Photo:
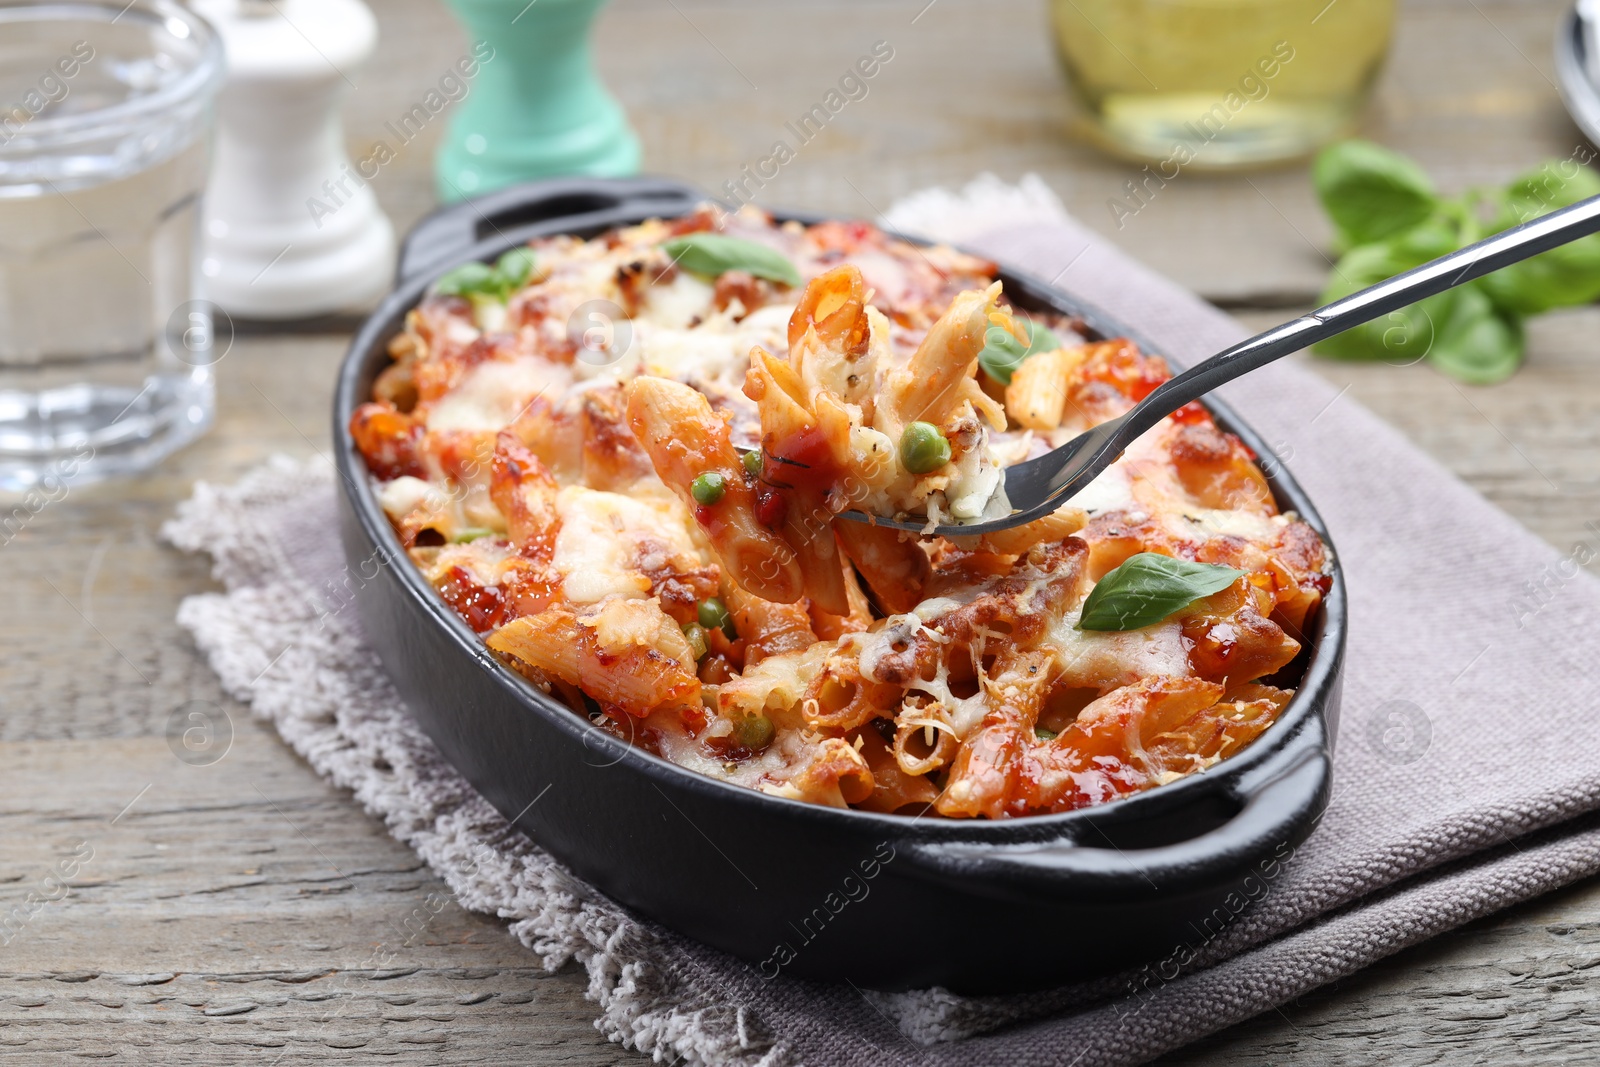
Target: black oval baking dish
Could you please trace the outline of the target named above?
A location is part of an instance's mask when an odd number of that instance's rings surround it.
[[[502,665],[411,566],[376,499],[346,425],[388,359],[386,347],[435,276],[464,261],[488,259],[535,236],[565,233],[586,237],[649,217],[684,215],[705,198],[698,190],[664,180],[571,179],[532,184],[448,208],[422,221],[405,243],[397,286],[356,335],[340,373],[333,412],[344,549],[353,567],[380,553],[393,562],[357,590],[364,629],[412,714],[449,760],[491,803],[580,877],[638,913],[750,961],[765,978],[785,974],[887,990],[939,985],[966,993],[1012,991],[1071,981],[1159,958],[1209,935],[1267,886],[1327,803],[1346,625],[1346,595],[1338,569],[1294,671],[1299,691],[1274,725],[1245,750],[1205,772],[1097,808],[1005,821],[916,818],[834,809],[769,796],[687,771],[606,734]],[[1019,306],[1081,316],[1096,337],[1129,336],[1148,349],[1137,333],[1038,281],[1001,269],[1006,292]],[[1281,467],[1270,478],[1277,500],[1327,537],[1317,511]],[[1264,444],[1222,404],[1211,402],[1217,421],[1263,455]]]

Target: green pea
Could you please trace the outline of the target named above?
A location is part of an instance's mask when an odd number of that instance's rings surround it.
[[[488,528],[474,527],[468,527],[457,530],[452,540],[458,543],[467,543],[482,537],[493,535],[494,531]]]
[[[714,505],[723,498],[726,488],[726,480],[720,472],[708,471],[697,476],[691,484],[691,493],[696,502],[702,505]]]
[[[901,462],[905,469],[914,474],[928,474],[950,462],[951,450],[949,442],[938,428],[929,423],[919,421],[908,424],[902,433],[899,448]]]
[[[775,726],[765,714],[759,714],[752,717],[735,720],[733,735],[738,744],[754,752],[762,751],[771,743],[775,735]]]
[[[742,458],[743,468],[753,478],[759,478],[761,474],[763,465],[762,451],[757,449],[745,453]]]
[[[691,622],[683,625],[682,630],[691,650],[694,660],[699,663],[708,653],[709,649],[706,628],[696,622]]]
[[[1036,726],[1034,731],[1037,739],[1041,741],[1047,741],[1052,740],[1059,736],[1059,733],[1042,726]]]
[[[737,639],[737,633],[732,616],[724,603],[718,598],[712,597],[700,602],[697,611],[700,625],[708,629],[720,628],[730,641]]]

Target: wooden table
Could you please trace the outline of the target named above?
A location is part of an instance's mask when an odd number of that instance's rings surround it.
[[[496,921],[447,907],[410,944],[401,924],[443,886],[421,863],[226,696],[172,618],[180,598],[213,588],[205,563],[159,544],[156,530],[197,479],[228,482],[276,451],[305,456],[327,449],[329,384],[350,323],[248,331],[221,364],[218,429],[151,475],[125,484],[75,489],[35,517],[1,552],[6,584],[4,683],[0,721],[0,914],[17,904],[84,841],[94,851],[62,899],[44,906],[0,951],[0,1054],[28,1064],[90,1058],[169,1064],[347,1062],[377,1054],[396,1064],[640,1061],[597,1036],[580,973],[546,976]],[[647,167],[715,187],[767,152],[782,123],[807,109],[874,40],[891,41],[895,60],[762,194],[768,202],[869,215],[911,189],[993,171],[1008,179],[1038,171],[1078,215],[1134,254],[1261,325],[1308,304],[1324,278],[1327,235],[1300,165],[1238,179],[1187,174],[1119,232],[1104,205],[1132,171],[1062,137],[1068,113],[1036,0],[839,0],[793,5],[767,0],[616,0],[599,24],[600,65],[641,131]],[[1592,1062],[1599,1058],[1600,886],[1587,882],[1457,932],[1170,1057],[1171,1064]],[[1496,389],[1461,389],[1425,368],[1314,366],[1403,429],[1421,446],[1552,543],[1568,547],[1600,513],[1600,378],[1594,366],[1600,311],[1588,309],[1538,320],[1526,370]],[[1580,143],[1551,86],[1548,53],[1558,0],[1407,0],[1369,132],[1416,155],[1447,188],[1503,178]],[[467,44],[432,0],[387,0],[379,5],[383,44],[349,101],[351,152],[362,155],[383,124],[419,98]],[[227,759],[207,768],[176,762],[164,736],[170,711],[193,699],[228,708],[236,735]],[[374,182],[381,202],[403,228],[433,204],[428,172],[437,122]],[[361,969],[376,946],[402,944],[401,967]]]

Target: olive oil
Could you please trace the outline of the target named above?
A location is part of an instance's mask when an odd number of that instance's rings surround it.
[[[1168,179],[1184,168],[1225,169],[1296,158],[1352,131],[1389,44],[1395,0],[1053,0],[1054,31],[1059,54],[1082,113],[1082,131],[1114,152],[1159,164]]]

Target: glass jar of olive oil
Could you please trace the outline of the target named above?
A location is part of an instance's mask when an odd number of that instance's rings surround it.
[[[1082,131],[1114,153],[1176,168],[1227,169],[1295,158],[1352,131],[1388,46],[1394,15],[1394,0],[1052,0],[1055,38],[1073,92],[1082,108]]]

